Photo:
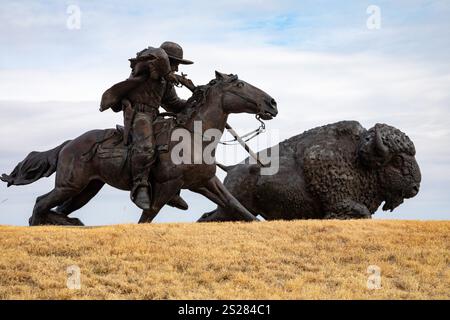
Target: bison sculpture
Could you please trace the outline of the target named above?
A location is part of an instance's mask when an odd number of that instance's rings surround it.
[[[385,124],[377,124],[368,131],[355,121],[342,121],[309,130],[279,143],[279,171],[273,175],[260,175],[260,167],[256,164],[250,164],[248,158],[239,164],[227,167],[220,165],[227,173],[224,183],[227,189],[255,216],[259,215],[267,220],[286,219],[347,219],[370,218],[384,201],[383,210],[395,210],[405,199],[414,197],[419,191],[421,176],[420,170],[415,158],[415,147],[410,138],[398,129]],[[218,207],[212,211],[204,214],[198,221],[236,221],[240,219],[238,213]]]

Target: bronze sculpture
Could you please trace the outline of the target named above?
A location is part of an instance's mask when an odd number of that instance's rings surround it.
[[[193,133],[195,121],[202,121],[202,132],[213,127],[223,132],[229,113],[243,113],[258,114],[262,119],[269,120],[278,114],[275,100],[265,92],[241,80],[235,75],[228,75],[216,72],[216,76],[209,84],[197,87],[192,97],[186,102],[187,106],[178,115],[172,114],[166,119],[167,114],[159,114],[153,124],[157,149],[160,153],[149,176],[152,182],[152,201],[149,209],[143,211],[139,222],[151,222],[163,206],[176,196],[181,189],[188,189],[203,195],[212,201],[221,206],[242,214],[242,218],[247,221],[258,220],[232,196],[215,175],[216,164],[173,164],[171,157],[171,151],[178,143],[170,139],[172,130],[181,127]],[[134,184],[129,165],[129,156],[130,148],[123,143],[124,128],[115,129],[91,130],[72,140],[66,141],[56,148],[43,152],[31,152],[23,161],[18,164],[10,175],[3,174],[1,179],[11,185],[19,185],[28,184],[56,172],[55,187],[52,191],[37,198],[29,224],[34,225],[52,224],[63,225],[82,225],[78,218],[69,218],[68,215],[88,203],[106,183],[121,190],[131,190]]]
[[[55,189],[37,198],[29,225],[49,224],[82,225],[81,221],[67,216],[89,202],[106,183],[119,189],[128,190],[134,203],[143,210],[139,223],[151,222],[165,204],[187,210],[187,205],[180,196],[180,189],[188,189],[203,195],[218,205],[217,209],[202,216],[198,221],[255,221],[258,214],[267,219],[330,219],[370,218],[384,200],[383,210],[392,210],[402,203],[404,199],[413,197],[418,193],[421,179],[420,169],[416,161],[414,144],[402,131],[384,124],[377,124],[368,131],[355,121],[344,121],[312,129],[280,143],[280,170],[272,175],[261,175],[261,169],[265,166],[226,122],[228,114],[245,112],[256,115],[257,119],[270,120],[278,114],[275,100],[263,91],[241,80],[235,75],[227,75],[216,71],[216,77],[206,85],[197,87],[183,75],[177,75],[178,65],[193,63],[183,58],[182,47],[172,42],[165,42],[158,48],[148,47],[129,60],[132,71],[130,77],[106,90],[102,97],[100,110],[123,111],[124,126],[114,129],[92,130],[51,150],[31,153],[15,167],[11,175],[3,174],[0,178],[10,186],[28,184],[56,172]],[[229,167],[218,165],[228,173],[223,185],[215,175],[216,165],[214,161],[215,148],[225,127],[259,163],[255,164],[243,163]],[[181,152],[188,161],[179,163],[173,160],[178,150],[178,141],[172,139],[175,132],[184,128],[191,136],[201,135],[201,151],[211,147],[206,132],[215,128],[219,132],[211,149],[213,162],[196,162],[196,151]],[[186,86],[194,94],[186,101],[178,98],[174,86],[179,84]],[[159,105],[168,111],[160,114]],[[196,128],[197,122],[201,123],[200,133]]]
[[[192,64],[193,62],[183,58],[183,49],[177,43],[166,41],[158,48],[149,47],[137,53],[136,58],[129,59],[131,64],[132,71],[129,78],[111,87],[103,94],[101,102],[101,111],[111,108],[115,111],[123,111],[124,117],[124,143],[131,146],[130,159],[131,172],[133,179],[133,185],[130,195],[131,200],[140,208],[144,210],[150,209],[152,191],[149,179],[151,169],[156,159],[155,141],[153,124],[159,112],[159,105],[168,111],[179,112],[186,107],[186,102],[178,97],[175,91],[173,83],[177,81],[173,73],[178,71],[178,64]]]
[[[357,121],[344,121],[312,129],[279,143],[279,171],[274,175],[260,175],[258,165],[243,163],[222,168],[228,172],[223,184],[255,217],[259,214],[267,220],[316,219],[347,219],[370,218],[384,200],[383,210],[393,210],[407,198],[412,198],[418,193],[421,180],[421,173],[415,158],[415,150],[413,142],[402,132],[394,127],[383,124],[377,124],[369,130],[364,129]],[[198,221],[236,221],[241,219],[234,211],[219,207],[213,211],[205,214]]]

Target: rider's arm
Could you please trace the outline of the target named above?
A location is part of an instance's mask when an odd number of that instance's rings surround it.
[[[160,48],[153,48],[149,47],[149,48],[138,53],[136,58],[129,59],[132,70],[131,76],[136,77],[142,75],[150,75],[151,79],[157,80],[163,77],[166,78],[171,72],[171,70],[169,58],[164,50]]]
[[[161,104],[164,109],[170,112],[174,112],[175,113],[179,112],[185,108],[186,104],[186,100],[180,99],[177,94],[175,90],[174,85],[170,83],[168,83],[164,97],[162,98],[162,102]]]

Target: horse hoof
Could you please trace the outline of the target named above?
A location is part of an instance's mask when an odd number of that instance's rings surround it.
[[[29,226],[46,225],[54,225],[77,226],[84,226],[84,224],[77,218],[70,218],[62,214],[54,213],[56,212],[49,212],[49,213],[43,216],[38,218],[36,217],[31,217],[29,220]]]
[[[212,212],[209,212],[205,213],[196,221],[202,223],[206,222],[210,222],[212,221],[210,217],[212,216]]]
[[[246,221],[251,222],[260,222],[260,221],[257,217],[253,216],[253,218],[251,218],[248,220]]]
[[[68,223],[70,223],[67,225],[80,226],[84,226],[84,225],[80,219],[76,218],[67,218],[69,219]]]
[[[41,225],[41,224],[36,217],[32,218],[34,217],[30,217],[28,221],[29,222],[29,226],[36,226]]]
[[[187,203],[181,198],[182,197],[178,195],[174,197],[167,203],[170,206],[177,208],[181,210],[186,210],[189,208]]]

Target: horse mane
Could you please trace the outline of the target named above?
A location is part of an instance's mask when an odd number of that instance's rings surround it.
[[[186,102],[187,106],[183,110],[178,113],[178,118],[181,122],[185,122],[192,117],[194,112],[198,110],[205,102],[210,88],[222,84],[232,82],[238,79],[237,75],[230,74],[228,78],[218,79],[215,78],[211,80],[207,84],[198,86],[195,89],[192,95]]]
[[[209,90],[212,86],[210,84],[206,84],[206,85],[197,86],[192,94],[192,95],[186,102],[188,106],[189,107],[193,108],[198,107],[204,104],[206,99],[207,94]]]

